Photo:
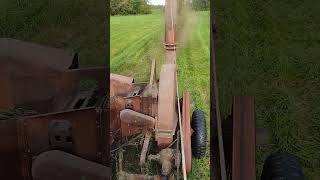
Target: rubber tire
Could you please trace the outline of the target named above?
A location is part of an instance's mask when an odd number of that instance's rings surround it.
[[[294,155],[287,153],[275,153],[271,155],[265,160],[261,177],[261,180],[303,180],[304,178],[303,172],[301,167],[299,164],[298,160]]]
[[[207,133],[205,116],[204,112],[200,110],[195,110],[192,115],[191,126],[194,132],[192,134],[191,139],[191,143],[192,153],[195,158],[198,159],[202,158],[205,154],[206,153],[207,139]]]

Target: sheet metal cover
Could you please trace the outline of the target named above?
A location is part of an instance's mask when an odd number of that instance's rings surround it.
[[[4,59],[12,59],[21,63],[26,64],[40,65],[46,67],[50,69],[59,70],[63,70],[77,68],[79,66],[77,53],[55,48],[39,45],[34,43],[26,42],[14,39],[6,38],[0,38],[0,63]]]
[[[176,66],[175,64],[164,64],[166,65],[162,65],[160,76],[159,88],[158,103],[158,117],[156,127],[156,138],[158,142],[158,144],[167,143],[171,143],[172,137],[174,134],[176,127],[177,123],[176,102]],[[161,138],[167,138],[171,139],[170,141],[166,142],[162,142]]]

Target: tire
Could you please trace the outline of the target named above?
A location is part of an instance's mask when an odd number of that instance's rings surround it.
[[[194,131],[191,137],[191,143],[192,153],[195,158],[199,159],[203,157],[205,155],[207,143],[207,137],[206,122],[204,112],[200,110],[195,110],[192,115],[191,127],[193,130]]]
[[[298,160],[294,155],[287,153],[274,153],[267,158],[264,164],[262,173],[261,180],[303,180],[304,178],[303,172],[301,167],[299,164]]]

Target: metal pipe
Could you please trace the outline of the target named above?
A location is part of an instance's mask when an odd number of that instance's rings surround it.
[[[176,62],[176,29],[177,9],[177,4],[176,0],[166,0],[165,5],[165,36],[166,62],[168,64],[175,64]]]

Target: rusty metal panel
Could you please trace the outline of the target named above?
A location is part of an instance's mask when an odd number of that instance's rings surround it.
[[[21,104],[35,100],[40,100],[49,99],[56,89],[55,86],[56,81],[52,81],[57,78],[57,71],[40,68],[36,66],[32,66],[28,64],[22,63],[17,62],[11,59],[1,59],[0,74],[1,78],[0,78],[2,86],[5,88],[0,90],[0,98],[4,100],[0,102],[0,108],[14,108],[17,104]],[[33,95],[37,93],[37,96]]]
[[[124,98],[125,102],[125,108],[127,109],[131,109],[137,112],[143,113],[143,107],[142,100],[141,96],[133,96],[131,97],[126,97]],[[143,129],[142,129],[137,126],[133,126],[128,123],[121,121],[121,133],[123,137],[131,136],[137,134],[141,133]],[[119,114],[120,116],[120,111]]]
[[[132,77],[128,77],[116,74],[110,74],[110,96],[124,96],[128,95],[129,92],[133,90],[133,83],[134,81]]]
[[[166,51],[165,54],[166,59],[166,63],[171,64],[175,64],[176,62],[176,51]]]
[[[97,156],[99,152],[98,145],[98,136],[99,130],[96,124],[97,118],[97,113],[95,108],[88,108],[86,109],[73,111],[61,112],[47,114],[35,116],[28,117],[25,121],[25,132],[30,155],[33,156],[50,149],[49,138],[49,122],[56,120],[64,120],[69,121],[72,125],[72,138],[74,146],[73,147],[72,153],[77,155],[81,157],[92,161],[96,161],[100,158]]]
[[[110,124],[111,128],[111,132],[110,135],[111,141],[117,136],[121,135],[121,136],[125,137],[133,135],[149,130],[149,128],[142,128],[139,126],[133,126],[133,125],[120,120],[120,112],[125,109],[130,109],[134,111],[151,117],[154,118],[156,113],[157,113],[157,98],[153,98],[151,99],[152,107],[149,100],[149,97],[136,96],[126,97],[121,97],[113,96],[115,97],[111,97],[110,102],[111,100],[110,115],[111,120]]]
[[[18,139],[17,134],[17,122],[14,120],[1,120],[0,123],[0,157],[1,161],[0,166],[0,175],[1,179],[21,180],[22,176],[20,168],[20,163],[19,148],[17,143]]]
[[[254,97],[248,96],[234,96],[233,113],[233,138],[232,169],[232,179],[239,180],[255,180],[256,178],[255,162],[256,138],[255,127],[256,129],[255,114],[255,102]]]
[[[134,134],[138,132],[138,133],[142,132],[153,131],[155,120],[153,117],[128,109],[125,109],[120,112],[121,126],[123,127],[122,130],[123,130],[122,133],[123,136],[129,136]],[[128,128],[126,131],[126,127]]]
[[[0,92],[0,100],[1,98],[0,104],[0,108],[10,108],[14,107],[13,95],[12,88],[12,84],[13,82],[5,76],[0,73],[0,81],[1,85]],[[0,72],[3,72],[2,68],[0,66]]]
[[[33,180],[57,180],[57,179],[61,180],[78,179],[103,180],[107,180],[111,179],[111,172],[110,168],[78,157],[61,151],[54,150],[52,151],[48,151],[40,154],[34,161],[32,167],[32,172]]]
[[[173,135],[174,135],[177,124],[176,101],[176,64],[166,64],[162,66],[160,76],[159,86],[158,105],[158,112],[156,126],[156,139],[159,146],[165,146],[173,140]]]
[[[60,49],[50,47],[36,44],[34,43],[26,42],[14,39],[6,38],[0,38],[0,50],[1,48],[0,55],[6,57],[22,63],[30,64],[43,67],[44,68],[59,70],[63,70],[75,68],[78,68],[79,64],[78,62],[78,58],[76,53]]]
[[[120,115],[120,111],[125,108],[125,101],[123,98],[114,96],[110,98],[110,135],[110,144],[112,144],[114,139],[118,136],[121,136],[121,128]]]
[[[110,74],[110,79],[112,80],[121,82],[125,84],[132,84],[134,81],[135,80],[131,77],[129,77],[117,74],[111,73]]]
[[[107,73],[107,68],[103,66],[100,66],[96,67],[92,67],[68,70],[64,72],[60,75],[56,81],[56,92],[57,96],[70,95],[70,93],[74,93],[74,92],[77,87],[78,83],[82,81],[83,80],[88,80],[95,81],[96,84],[101,95],[102,94],[106,94],[107,88],[107,79],[106,71]]]
[[[106,76],[106,67],[97,67],[76,69],[78,66],[78,59],[76,54],[74,53],[59,49],[39,45],[12,39],[0,38],[0,61],[2,65],[0,67],[0,82],[3,88],[0,89],[0,108],[14,108],[18,107],[31,108],[39,111],[37,113],[44,113],[56,111],[50,107],[53,98],[70,95],[70,93],[73,93],[77,85],[81,79],[91,79],[96,81],[102,92],[106,92],[107,81]]]
[[[150,126],[148,127],[152,128],[154,127],[155,119],[153,117],[134,111],[129,109],[125,109],[120,112],[120,117],[121,121],[125,122],[126,123],[138,126]]]
[[[55,107],[53,105],[53,99],[56,98],[68,96],[73,93],[74,93],[79,81],[87,79],[96,81],[101,93],[105,92],[106,86],[105,73],[107,68],[103,67],[98,67],[78,69],[74,69],[61,72],[44,69],[21,64],[8,61],[4,66],[0,66],[0,82],[4,85],[0,92],[0,108],[12,108],[21,107],[35,110],[39,113],[44,113],[56,111]]]
[[[0,169],[5,171],[0,171],[0,177],[4,177],[7,179],[31,179],[31,174],[30,169],[33,158],[42,152],[60,146],[52,146],[52,136],[50,139],[50,122],[63,120],[69,122],[72,135],[72,153],[86,159],[104,164],[108,163],[108,154],[106,154],[109,145],[107,133],[109,122],[105,112],[86,103],[91,108],[82,108],[75,110],[71,107],[62,109],[58,101],[74,95],[77,90],[78,83],[82,80],[93,80],[95,81],[99,91],[89,93],[90,96],[101,96],[106,93],[107,80],[106,77],[106,67],[95,67],[78,69],[78,58],[77,54],[58,49],[12,39],[6,39],[0,38],[0,82],[2,85],[0,92],[0,108],[8,109],[20,107],[35,110],[38,115],[20,117],[10,120],[0,120],[0,146],[1,158]]]
[[[192,162],[191,143],[191,129],[190,124],[191,126],[190,119],[190,110],[191,112],[190,105],[190,96],[189,92],[184,92],[183,95],[182,114],[182,124],[184,131],[184,137],[183,135],[184,141],[185,158],[186,164],[186,171],[188,175],[191,173],[192,166]]]

